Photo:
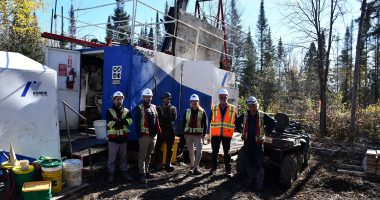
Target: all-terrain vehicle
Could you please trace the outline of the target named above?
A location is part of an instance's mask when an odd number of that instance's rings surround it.
[[[276,119],[277,123],[275,130],[271,133],[267,134],[264,143],[264,164],[266,168],[269,166],[274,166],[278,169],[279,177],[278,175],[280,185],[288,189],[301,171],[307,166],[309,158],[310,138],[304,129],[302,124],[294,121],[289,121],[289,117],[283,113],[277,113],[274,118]],[[247,177],[246,165],[249,165],[245,147],[243,146],[239,152],[237,160],[237,174],[242,177]]]

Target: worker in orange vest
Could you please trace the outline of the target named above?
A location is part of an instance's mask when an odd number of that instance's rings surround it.
[[[232,177],[231,166],[231,157],[229,152],[230,148],[231,140],[233,136],[235,125],[235,120],[237,116],[237,110],[235,106],[227,102],[228,95],[228,91],[223,88],[219,90],[219,104],[213,105],[211,109],[210,125],[210,129],[212,152],[212,167],[210,173],[212,174],[216,171],[217,167],[217,160],[221,142],[223,146],[224,155],[225,171],[227,177]]]

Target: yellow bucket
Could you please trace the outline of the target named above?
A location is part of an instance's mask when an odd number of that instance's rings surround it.
[[[171,163],[177,162],[176,161],[178,145],[180,141],[180,137],[177,137],[176,135],[174,142],[172,149],[173,149],[173,153],[171,159]],[[161,147],[161,148],[163,155],[162,163],[165,164],[166,162],[167,147],[166,143],[163,143]]]
[[[43,162],[41,167],[42,173],[41,172],[42,178],[43,180],[52,182],[52,192],[54,193],[58,193],[62,191],[62,162],[59,160],[54,159],[49,162]]]

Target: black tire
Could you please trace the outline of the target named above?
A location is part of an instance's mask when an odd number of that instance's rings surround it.
[[[285,155],[281,162],[280,171],[279,182],[282,187],[287,188],[291,187],[291,186],[293,182],[297,176],[297,162],[295,156],[291,154],[287,154],[289,155]]]
[[[302,170],[303,168],[304,170],[307,166],[309,162],[310,156],[310,151],[308,146],[304,151],[303,156]]]
[[[238,155],[236,162],[236,167],[237,175],[241,178],[247,178],[248,176],[248,175],[247,171],[246,166],[248,166],[248,158],[245,151],[246,151],[246,148],[242,147],[239,152]]]

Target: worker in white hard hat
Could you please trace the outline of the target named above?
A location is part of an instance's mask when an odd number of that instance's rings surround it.
[[[253,184],[259,192],[263,188],[264,168],[263,163],[264,147],[263,143],[265,138],[265,133],[271,133],[276,126],[276,122],[274,119],[264,112],[259,110],[259,104],[256,98],[250,95],[246,101],[248,108],[249,109],[239,116],[236,121],[236,129],[240,132],[242,132],[242,138],[244,141],[244,145],[241,150],[246,154],[247,158],[251,158],[248,165],[244,166],[247,170],[248,174],[248,180],[249,184]]]
[[[231,166],[231,156],[229,152],[231,143],[231,140],[233,136],[235,125],[235,120],[237,116],[237,109],[234,105],[227,103],[228,97],[228,91],[223,88],[218,91],[219,104],[213,105],[211,109],[210,124],[210,129],[212,152],[212,160],[211,164],[212,164],[210,172],[212,175],[217,169],[218,156],[221,142],[223,146],[224,157],[225,171],[226,176],[230,178],[232,177]]]
[[[136,131],[139,137],[139,153],[138,158],[139,180],[142,182],[147,183],[147,179],[153,178],[153,175],[149,172],[149,168],[151,157],[151,155],[153,152],[157,136],[157,134],[161,134],[161,129],[159,123],[158,115],[156,107],[154,104],[151,104],[153,93],[151,89],[145,88],[142,93],[143,103],[136,107],[136,121],[135,125]]]
[[[186,145],[189,152],[189,156],[191,164],[191,168],[189,173],[194,175],[198,175],[203,174],[199,168],[199,164],[201,159],[202,153],[202,148],[203,146],[202,141],[208,129],[208,122],[206,113],[204,109],[200,105],[199,101],[199,97],[196,93],[190,96],[190,107],[184,114],[182,124],[184,136],[186,141]],[[196,156],[194,150],[194,145],[196,149]]]
[[[132,180],[127,171],[127,162],[126,158],[127,152],[127,140],[129,131],[129,127],[132,123],[132,118],[131,114],[129,110],[123,106],[124,96],[122,92],[116,91],[113,95],[113,104],[112,108],[108,109],[106,114],[107,120],[107,125],[108,149],[108,160],[107,165],[108,175],[107,182],[114,182],[115,162],[118,154],[119,155],[120,163],[120,170],[123,178],[128,181]]]

